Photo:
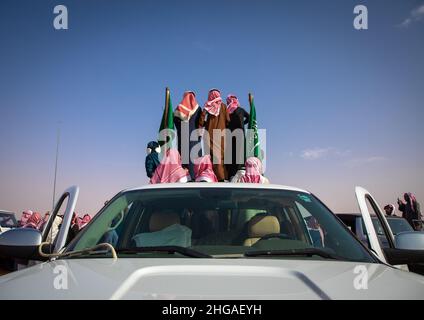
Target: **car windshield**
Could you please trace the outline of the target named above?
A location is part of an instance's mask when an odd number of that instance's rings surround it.
[[[106,242],[112,244],[120,257],[181,257],[246,258],[272,258],[333,259],[368,262],[376,262],[369,253],[342,225],[328,209],[311,194],[295,191],[272,189],[193,187],[139,190],[124,192],[115,197],[72,242],[66,251],[81,250]]]
[[[17,223],[16,219],[13,213],[6,213],[0,212],[0,226],[2,227],[11,228],[16,227]]]

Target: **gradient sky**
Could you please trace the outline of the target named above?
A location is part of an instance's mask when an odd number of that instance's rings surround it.
[[[200,104],[205,102],[209,88],[218,87],[224,95],[235,93],[246,107],[249,90],[255,95],[259,127],[267,130],[267,175],[272,182],[305,188],[316,194],[336,212],[358,211],[353,186],[360,185],[368,189],[382,206],[408,191],[415,193],[419,202],[424,202],[424,156],[422,139],[424,132],[424,1],[405,0],[334,1],[109,1],[79,0],[34,1],[4,0],[0,5],[0,208],[20,212],[27,208],[43,212],[51,209],[57,127],[62,128],[57,186],[58,194],[70,185],[80,185],[79,213],[95,214],[105,201],[122,189],[147,183],[144,167],[145,144],[156,137],[162,112],[165,86],[170,86],[174,107],[180,100],[184,90],[195,90]],[[358,4],[366,4],[369,12],[369,30],[358,31],[353,28],[353,7]],[[53,7],[59,4],[67,5],[69,15],[69,30],[53,29]]]

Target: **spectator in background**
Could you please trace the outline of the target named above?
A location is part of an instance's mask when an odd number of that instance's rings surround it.
[[[28,219],[32,216],[33,212],[34,211],[28,210],[26,210],[22,212],[22,214],[21,218],[18,223],[18,227],[22,227],[27,223]]]
[[[405,193],[404,196],[404,201],[403,201],[398,198],[398,203],[399,209],[402,213],[402,217],[406,219],[414,229],[417,229],[417,225],[416,222],[421,221],[421,215],[419,203],[417,201],[415,197],[412,193]]]
[[[395,215],[394,212],[394,206],[391,204],[387,204],[384,208],[386,215],[389,216]]]
[[[42,221],[42,219],[40,213],[36,212],[35,212],[28,218],[27,223],[22,227],[27,228],[38,229],[39,226]]]
[[[43,231],[45,226],[46,226],[47,223],[50,215],[50,213],[51,212],[47,211],[44,216],[40,223],[39,228],[37,228],[41,231]]]
[[[47,235],[46,242],[55,243],[56,237],[59,231],[62,224],[63,218],[63,216],[57,215],[56,216],[53,221],[50,229],[48,234]]]
[[[85,214],[81,220],[79,227],[79,230],[83,229],[91,220],[91,216],[87,214]]]
[[[78,216],[74,211],[73,214],[69,231],[67,236],[66,243],[67,244],[77,235],[81,228],[80,227],[82,220],[82,218]],[[61,226],[60,224],[59,228],[59,230]]]

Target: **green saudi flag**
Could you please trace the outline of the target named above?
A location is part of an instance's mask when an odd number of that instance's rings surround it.
[[[252,156],[252,155],[259,158],[260,156],[260,149],[258,133],[258,129],[256,115],[256,110],[254,102],[253,95],[252,96],[249,92],[250,113],[248,126],[249,132],[248,140],[249,139],[248,147],[247,152],[248,150],[248,155],[246,156]]]
[[[164,109],[163,113],[159,130],[159,134],[162,130],[167,129],[174,130],[174,118],[172,105],[169,88],[166,88],[165,108]],[[165,144],[165,142],[164,137],[159,136],[159,141],[158,141],[161,146]],[[174,138],[174,133],[171,137],[171,140],[175,139]]]
[[[163,114],[159,131],[160,131],[164,129],[174,129],[174,123],[173,119],[174,119],[172,104],[170,96],[170,92],[168,88],[166,88],[166,93],[165,106]]]

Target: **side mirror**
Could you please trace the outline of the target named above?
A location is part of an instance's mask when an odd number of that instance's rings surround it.
[[[424,250],[424,232],[408,231],[409,232],[404,232],[400,233],[395,236],[395,246],[397,249],[418,250]]]
[[[396,248],[385,248],[383,249],[387,262],[392,265],[400,265],[407,264],[411,271],[422,274],[423,271],[418,272],[411,269],[411,268],[420,264],[424,264],[424,233],[411,231],[412,232],[404,232],[400,233],[395,236],[395,240]]]
[[[41,243],[42,239],[42,235],[38,230],[26,228],[20,228],[18,229],[13,229],[0,234],[0,256],[7,258],[12,258],[28,260],[34,259],[35,260],[40,260],[38,252],[38,248]]]
[[[383,248],[384,255],[388,263],[392,265],[401,265],[405,264],[409,265],[414,264],[420,264],[424,263],[424,250],[415,250],[399,249],[387,248]]]

